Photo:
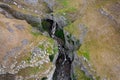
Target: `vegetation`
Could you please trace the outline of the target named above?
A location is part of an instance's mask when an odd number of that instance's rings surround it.
[[[57,0],[58,2],[62,4],[62,6],[67,7],[69,4],[69,0]]]
[[[83,71],[79,70],[79,68],[78,67],[74,68],[77,70],[75,70],[76,74],[75,73],[77,80],[93,80],[91,78],[87,77]]]
[[[18,75],[25,76],[27,76],[38,73],[40,71],[39,67],[26,67],[28,68],[21,69],[18,73]]]
[[[84,56],[87,60],[91,60],[90,59],[89,51],[84,49],[83,50],[81,49],[78,50],[78,55],[80,56]]]

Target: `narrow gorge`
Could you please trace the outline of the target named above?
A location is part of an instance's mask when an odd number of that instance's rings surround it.
[[[56,0],[0,0],[0,58],[0,80],[119,80],[120,78],[120,59],[119,55],[120,49],[120,0],[111,0],[107,1],[101,0],[102,1],[96,0]]]

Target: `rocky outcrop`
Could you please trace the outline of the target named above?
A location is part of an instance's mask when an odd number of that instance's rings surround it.
[[[0,24],[0,46],[0,55],[1,53],[0,60],[0,79],[8,80],[26,80],[33,79],[31,80],[37,79],[41,79],[45,77],[48,77],[51,72],[51,71],[54,67],[54,66],[51,61],[53,60],[50,57],[50,55],[55,55],[56,52],[57,54],[57,48],[54,47],[57,47],[57,44],[53,44],[55,43],[54,40],[51,39],[46,37],[39,34],[39,32],[32,32],[32,27],[24,20],[13,19],[7,18],[3,15],[0,12],[0,19],[1,17]]]
[[[7,13],[7,14],[11,14],[13,17],[18,19],[25,20],[30,24],[35,27],[37,27],[42,30],[41,21],[42,20],[38,17],[31,15],[22,13],[13,9],[12,7],[6,4],[0,4],[0,7],[6,11]],[[7,16],[8,15],[6,15],[6,16]]]

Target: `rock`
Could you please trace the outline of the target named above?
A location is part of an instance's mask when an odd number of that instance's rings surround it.
[[[75,50],[79,49],[80,45],[81,45],[79,40],[74,37],[74,36],[69,33],[65,31],[64,32],[65,36],[64,34],[65,38],[65,48],[71,51],[75,51]]]
[[[0,32],[0,55],[1,53],[0,60],[0,79],[9,80],[19,80],[36,79],[40,79],[45,76],[47,77],[50,73],[53,67],[54,67],[54,63],[53,65],[51,61],[50,63],[49,55],[57,53],[58,52],[53,52],[53,48],[58,45],[54,44],[54,41],[49,38],[45,37],[46,36],[38,35],[39,36],[34,35],[35,31],[34,33],[30,32],[32,31],[32,27],[25,21],[24,20],[12,19],[6,18],[4,15],[0,14],[0,19],[1,17],[0,24],[0,30],[3,30],[1,31]],[[46,50],[49,49],[49,51]],[[11,39],[8,38],[10,37]],[[4,45],[3,43],[4,41]]]
[[[34,4],[34,5],[38,3],[38,0],[24,0],[24,2],[30,4]]]
[[[52,14],[48,14],[50,15],[47,15],[45,19],[48,19],[52,20],[57,23],[58,27],[61,29],[65,26],[67,25],[67,21],[65,17],[63,16],[56,15]]]
[[[44,0],[44,1],[47,5],[51,12],[52,11],[53,11],[54,2],[56,1],[53,0]]]
[[[28,15],[17,11],[11,8],[9,5],[5,4],[0,4],[0,7],[7,11],[7,12],[13,16],[18,19],[25,20],[30,24],[33,26],[37,27],[37,26],[41,27],[41,19],[38,17],[33,16],[28,14]]]

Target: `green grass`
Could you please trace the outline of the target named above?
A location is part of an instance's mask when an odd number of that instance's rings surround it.
[[[82,51],[82,55],[88,60],[90,60],[89,52],[88,51],[84,51],[83,53]]]
[[[88,60],[90,60],[90,55],[88,50],[84,49],[80,49],[77,51],[79,56],[83,56]]]

